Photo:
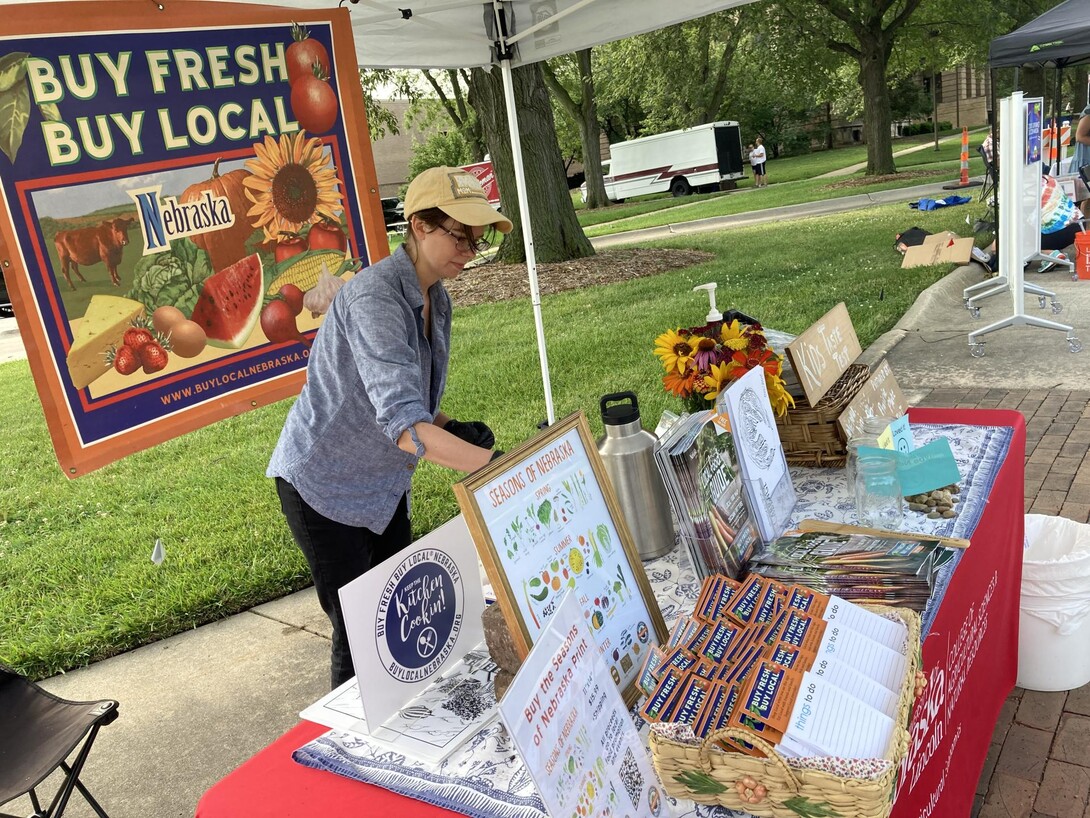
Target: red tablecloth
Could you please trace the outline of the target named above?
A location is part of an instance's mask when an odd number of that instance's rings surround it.
[[[913,712],[910,752],[903,768],[893,818],[968,816],[1000,707],[1014,686],[1017,669],[1017,635],[1024,520],[1023,501],[1025,428],[1023,416],[1015,411],[924,409],[910,412],[912,422],[1002,426],[1014,427],[1013,440],[990,494],[988,505],[948,588],[923,646],[923,664],[930,680],[926,695]],[[455,813],[377,787],[292,762],[292,751],[325,732],[326,728],[307,722],[302,722],[212,787],[197,805],[196,818],[302,818],[350,813],[367,816],[394,816],[412,818],[451,818]]]

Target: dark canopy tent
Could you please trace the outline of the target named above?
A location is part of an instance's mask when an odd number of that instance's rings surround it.
[[[1060,68],[1090,60],[1090,0],[1066,0],[1015,31],[992,40],[989,47],[989,64],[991,68],[1016,67],[1027,65],[1037,65]]]

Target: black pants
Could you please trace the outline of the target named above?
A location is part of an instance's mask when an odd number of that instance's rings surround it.
[[[412,539],[406,496],[402,498],[391,522],[383,532],[375,533],[368,529],[341,524],[320,514],[307,504],[290,483],[280,478],[275,478],[282,509],[293,537],[309,564],[319,602],[332,623],[331,689],[336,688],[355,675],[338,592],[340,588],[409,545]]]

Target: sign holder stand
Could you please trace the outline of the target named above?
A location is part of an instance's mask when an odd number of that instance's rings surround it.
[[[1041,100],[1024,100],[1022,92],[1016,92],[1000,102],[1001,131],[1000,140],[1000,212],[999,235],[1009,249],[1001,258],[1000,273],[1012,293],[1013,314],[967,335],[970,354],[978,358],[985,354],[985,343],[977,339],[986,334],[1006,327],[1033,326],[1064,331],[1071,352],[1078,352],[1083,348],[1072,326],[1025,314],[1025,300],[1024,263],[1037,257],[1052,260],[1039,252],[1040,175],[1040,118],[1036,122],[1036,133],[1030,133],[1027,120],[1032,106]],[[1025,241],[1034,241],[1028,253],[1020,249]],[[1028,230],[1036,231],[1036,235],[1027,235]]]

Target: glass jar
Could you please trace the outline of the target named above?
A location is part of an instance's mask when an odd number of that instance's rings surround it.
[[[903,499],[901,486],[896,469],[896,459],[891,455],[866,455],[857,458],[854,479],[857,518],[861,526],[898,531],[903,521]]]

